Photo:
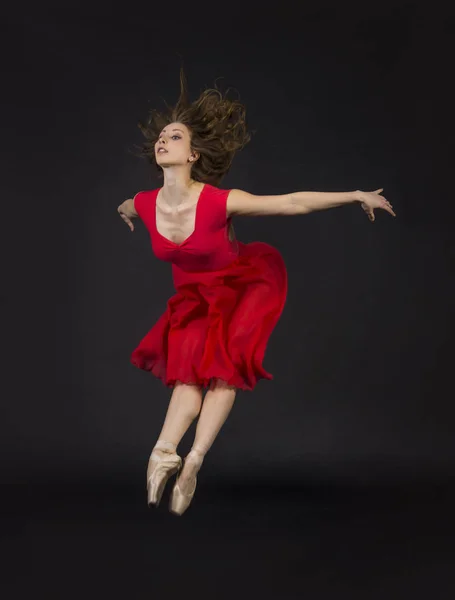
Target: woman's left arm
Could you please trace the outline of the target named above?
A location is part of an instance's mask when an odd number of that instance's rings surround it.
[[[358,202],[367,214],[371,222],[375,220],[374,209],[379,208],[385,210],[396,217],[391,205],[380,193],[384,190],[381,188],[373,192],[354,191],[350,192],[315,192],[311,191],[295,192],[287,194],[266,196],[260,195],[254,195],[244,191],[236,189],[231,190],[227,199],[227,216],[244,215],[253,216],[276,215],[299,215]]]

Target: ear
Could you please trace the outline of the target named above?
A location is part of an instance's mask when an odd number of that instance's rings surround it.
[[[196,152],[197,151],[192,151],[190,156],[188,160],[190,161],[188,162],[195,162],[199,159],[200,153]]]

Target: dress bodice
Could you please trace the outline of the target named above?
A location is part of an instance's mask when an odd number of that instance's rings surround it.
[[[157,258],[161,260],[171,262],[174,268],[181,269],[185,271],[214,271],[225,268],[237,258],[239,251],[237,241],[229,239],[229,231],[231,219],[227,217],[226,206],[229,190],[223,190],[205,183],[202,189],[196,207],[194,230],[182,243],[176,243],[163,236],[158,230],[156,224],[156,201],[160,189],[139,192],[134,198],[134,204],[136,211],[148,230],[151,241],[152,249]]]

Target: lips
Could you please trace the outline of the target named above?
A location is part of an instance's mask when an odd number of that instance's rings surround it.
[[[157,152],[159,154],[168,153],[166,152],[168,151],[163,148],[159,148]]]

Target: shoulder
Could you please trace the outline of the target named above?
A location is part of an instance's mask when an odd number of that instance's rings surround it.
[[[227,199],[230,193],[230,189],[223,189],[211,184],[206,183],[202,192],[204,196],[205,200],[204,204],[207,216],[221,227],[225,225],[228,217],[227,210]]]
[[[145,190],[137,192],[133,198],[133,204],[135,209],[139,216],[150,207],[154,198],[156,198],[159,188],[151,190]]]
[[[211,196],[212,196],[218,199],[225,198],[226,198],[230,191],[231,190],[225,189],[223,189],[207,183],[206,182],[203,186],[203,191]]]

